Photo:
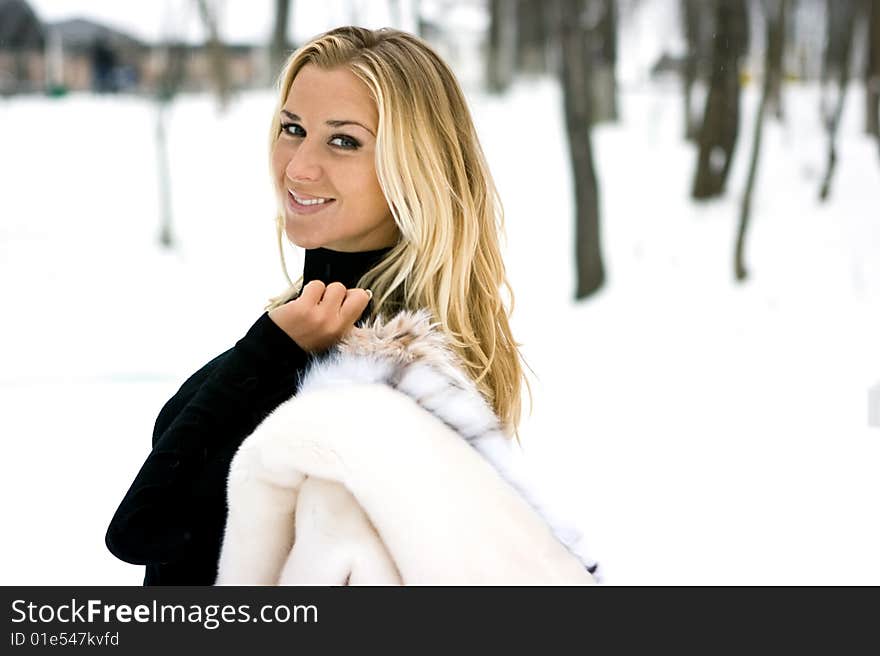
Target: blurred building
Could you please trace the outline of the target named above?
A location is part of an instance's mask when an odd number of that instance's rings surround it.
[[[49,60],[48,72],[50,85],[62,87],[69,90],[94,90],[100,92],[109,92],[135,90],[139,86],[142,63],[149,57],[150,49],[148,45],[124,33],[85,19],[72,19],[51,24],[46,27],[48,40],[47,56]]]
[[[167,82],[169,62],[172,58],[179,69],[175,86],[179,90],[198,91],[212,88],[212,67],[209,49],[203,45],[177,44],[149,44],[129,35],[91,20],[75,19],[43,24],[25,0],[0,0],[0,94],[84,91],[154,94]],[[231,90],[265,85],[269,80],[266,47],[224,44],[223,51]]]
[[[36,15],[24,0],[0,0],[0,94],[39,89],[44,88],[45,66],[43,55],[45,48],[45,30]]]

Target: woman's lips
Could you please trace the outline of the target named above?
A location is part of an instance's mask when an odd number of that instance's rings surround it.
[[[287,205],[292,211],[298,214],[312,214],[320,211],[326,208],[333,203],[336,199],[329,199],[323,203],[306,205],[300,204],[289,190],[287,193]]]

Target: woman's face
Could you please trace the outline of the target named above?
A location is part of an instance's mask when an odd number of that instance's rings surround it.
[[[378,113],[367,88],[349,69],[339,68],[328,71],[307,63],[295,77],[280,114],[281,130],[272,150],[272,169],[280,207],[285,219],[285,231],[290,242],[307,249],[322,247],[347,252],[370,250],[391,246],[397,241],[398,231],[378,181],[374,164]],[[309,203],[316,199],[327,199],[321,204],[301,204],[302,199]]]

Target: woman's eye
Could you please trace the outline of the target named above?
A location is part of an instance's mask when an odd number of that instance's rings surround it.
[[[286,123],[281,125],[281,130],[286,133],[292,136],[300,136],[294,130],[302,130],[301,126],[297,124],[293,123]]]
[[[359,142],[350,137],[343,135],[337,135],[332,138],[330,142],[331,144],[339,140],[343,142],[339,144],[341,148],[353,150],[360,146]]]
[[[343,135],[334,135],[329,142],[331,144],[345,150],[354,150],[360,147],[361,144],[353,138]],[[299,125],[294,123],[285,123],[281,125],[281,132],[290,136],[299,137],[305,136],[303,128]]]

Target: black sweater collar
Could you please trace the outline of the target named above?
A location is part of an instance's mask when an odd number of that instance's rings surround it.
[[[358,252],[344,252],[321,248],[309,249],[305,250],[305,254],[303,274],[303,286],[314,280],[319,280],[327,284],[334,282],[340,282],[348,289],[356,287],[360,277],[376,264],[392,249],[388,247],[380,249]]]

